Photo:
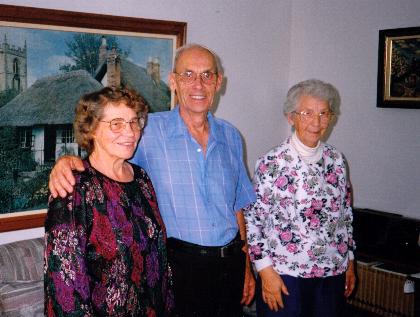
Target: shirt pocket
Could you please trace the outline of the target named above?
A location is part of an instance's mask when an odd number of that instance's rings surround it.
[[[233,210],[236,198],[237,188],[239,181],[239,173],[237,165],[232,164],[232,162],[228,159],[224,160],[209,160],[206,171],[206,183],[207,189],[214,203],[219,205],[228,204],[229,209]],[[220,155],[222,158],[224,157]]]

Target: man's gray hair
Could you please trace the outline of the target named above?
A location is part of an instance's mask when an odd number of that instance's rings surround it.
[[[180,47],[176,50],[175,55],[173,67],[173,72],[176,72],[176,69],[179,59],[184,52],[193,49],[199,49],[207,51],[213,58],[214,63],[215,67],[215,72],[218,73],[221,69],[219,66],[219,61],[218,57],[212,50],[205,46],[200,44],[194,43],[190,43]]]
[[[286,100],[284,104],[283,110],[284,114],[287,114],[296,111],[299,100],[302,96],[310,96],[322,100],[327,101],[329,106],[330,111],[337,115],[339,114],[339,108],[341,101],[339,93],[336,87],[329,83],[327,83],[317,79],[310,79],[298,83],[290,88],[287,94]]]

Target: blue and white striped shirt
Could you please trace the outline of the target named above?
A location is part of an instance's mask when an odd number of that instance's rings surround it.
[[[235,212],[247,206],[255,201],[256,196],[244,166],[243,159],[242,141],[237,129],[227,122],[216,118],[209,112],[208,117],[210,132],[205,157],[201,147],[191,135],[179,113],[179,108],[175,107],[172,111],[150,114],[141,141],[132,161],[146,170],[153,183],[158,199],[159,208],[167,230],[168,237],[174,237],[189,242],[205,246],[218,246],[226,244],[233,239],[238,231],[238,226]]]

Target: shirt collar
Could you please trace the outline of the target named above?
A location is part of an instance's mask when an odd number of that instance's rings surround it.
[[[185,124],[180,116],[179,111],[179,106],[175,106],[170,112],[166,119],[166,125],[165,123],[166,131],[165,129],[166,137],[169,138],[173,138],[177,137],[184,136],[188,131]]]
[[[178,105],[171,110],[169,115],[166,120],[166,138],[173,138],[185,136],[189,134],[188,130],[183,120],[180,115],[179,111],[179,107]],[[211,139],[220,142],[225,142],[224,137],[219,123],[215,119],[215,118],[211,112],[208,112],[207,117],[209,124],[210,131],[209,140],[209,144]]]

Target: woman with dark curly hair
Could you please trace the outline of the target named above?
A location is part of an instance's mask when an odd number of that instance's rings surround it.
[[[65,198],[50,198],[45,226],[45,316],[168,316],[173,304],[169,271],[166,254],[166,232],[157,205],[156,197],[151,181],[143,169],[127,161],[134,153],[146,120],[147,106],[144,100],[134,92],[127,89],[106,88],[84,96],[77,105],[74,123],[75,136],[79,145],[88,152],[88,156],[83,162],[85,170],[76,175],[76,182],[73,192]]]

